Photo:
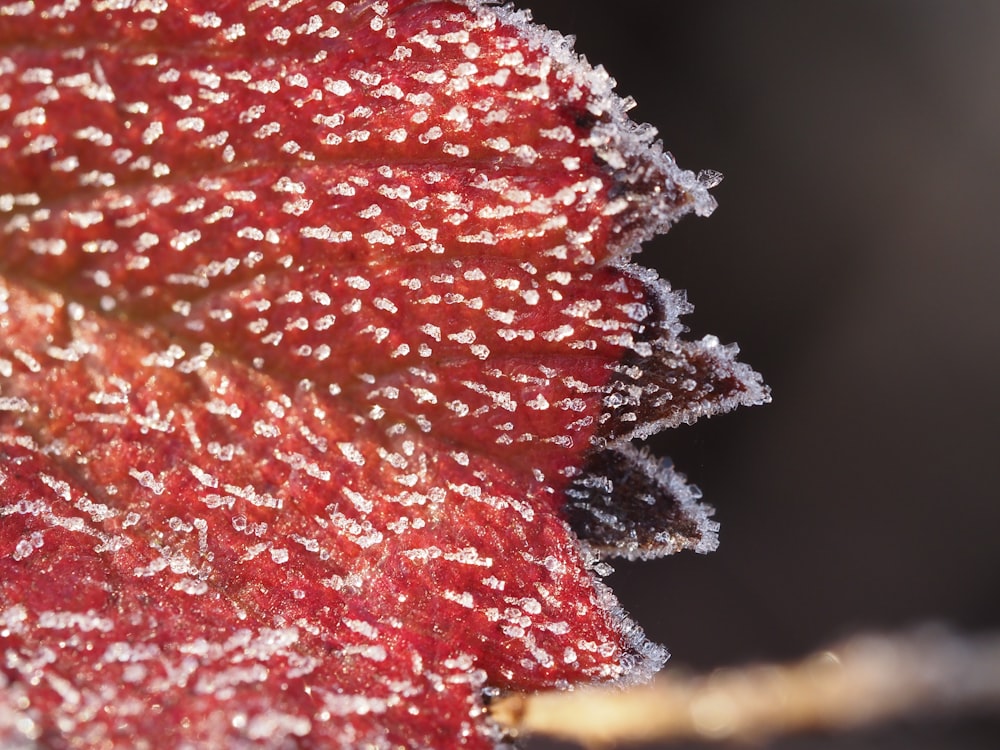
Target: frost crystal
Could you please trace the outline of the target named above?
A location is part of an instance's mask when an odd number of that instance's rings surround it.
[[[502,737],[484,711],[487,692],[646,678],[665,660],[597,579],[604,556],[640,557],[714,548],[716,524],[681,477],[626,441],[769,396],[759,377],[715,339],[681,340],[684,297],[629,260],[641,242],[688,213],[710,214],[716,174],[681,171],[647,128],[631,123],[608,75],[579,59],[562,36],[533,25],[526,14],[482,2],[210,3],[204,0],[127,3],[0,0],[0,654],[0,745],[15,747],[495,747]]]

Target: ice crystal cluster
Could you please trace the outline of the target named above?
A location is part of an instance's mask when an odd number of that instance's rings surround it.
[[[627,443],[633,437],[768,398],[759,377],[713,338],[682,340],[685,298],[628,259],[641,242],[689,212],[707,215],[715,206],[704,185],[662,151],[651,128],[633,125],[607,74],[574,55],[568,41],[513,10],[477,2],[260,0],[0,0],[0,745],[45,747],[492,748],[503,739],[484,711],[485,693],[643,678],[666,658],[623,613],[592,570],[603,555],[648,556],[715,546],[715,524],[681,477]]]

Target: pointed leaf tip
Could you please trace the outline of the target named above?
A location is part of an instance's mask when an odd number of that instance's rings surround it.
[[[702,553],[713,551],[718,545],[718,524],[711,519],[712,509],[697,502],[702,494],[669,466],[658,461],[647,453],[627,444],[595,453],[567,489],[567,510],[571,526],[587,547],[602,556],[646,559],[673,554],[685,548]]]

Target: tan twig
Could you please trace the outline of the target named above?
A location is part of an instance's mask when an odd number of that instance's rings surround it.
[[[788,665],[758,665],[719,670],[704,676],[685,676],[668,670],[650,686],[626,690],[584,689],[573,692],[507,696],[490,708],[495,718],[516,733],[539,734],[576,742],[587,747],[601,748],[630,743],[695,738],[703,740],[756,740],[810,729],[844,729],[898,717],[986,710],[1000,712],[1000,635],[964,638],[940,629],[925,629],[917,632],[888,636],[857,637]]]

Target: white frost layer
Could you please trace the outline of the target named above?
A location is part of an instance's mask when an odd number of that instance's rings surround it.
[[[649,640],[644,631],[624,610],[612,590],[595,576],[594,583],[598,603],[609,613],[616,630],[620,633],[626,649],[621,664],[621,675],[611,683],[621,687],[648,683],[660,671],[670,656],[666,648]],[[590,570],[602,564],[597,556],[581,549]]]
[[[633,100],[619,96],[614,90],[616,82],[601,65],[593,66],[581,55],[574,51],[572,38],[533,22],[530,11],[514,9],[510,6],[495,7],[489,0],[467,0],[466,5],[478,13],[495,14],[500,21],[517,29],[532,48],[540,47],[573,78],[574,82],[593,96],[588,108],[595,117],[607,116],[609,122],[597,124],[592,138],[597,152],[612,167],[619,168],[629,165],[649,165],[667,175],[667,183],[672,182],[689,195],[690,201],[678,206],[669,205],[666,200],[648,196],[646,227],[641,235],[632,239],[636,245],[627,250],[634,251],[639,243],[668,230],[678,219],[689,213],[708,217],[718,204],[708,190],[721,182],[721,174],[708,169],[699,175],[679,167],[671,154],[665,151],[653,125],[635,123],[627,114],[634,104]]]

